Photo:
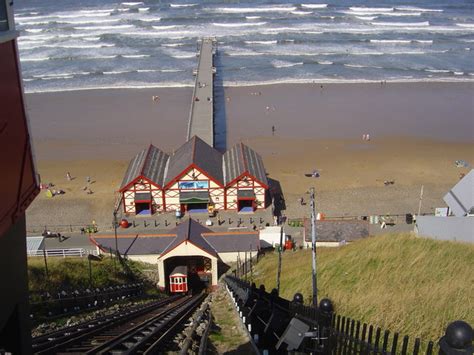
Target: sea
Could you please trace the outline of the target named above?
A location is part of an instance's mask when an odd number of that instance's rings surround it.
[[[438,0],[396,1],[392,0],[276,1],[163,1],[155,0],[128,2],[105,0],[17,0],[14,5],[16,29],[21,33],[18,42],[25,92],[40,92],[109,88],[185,87],[193,85],[193,70],[197,65],[197,40],[202,37],[215,37],[217,41],[217,56],[215,62],[219,82],[226,86],[238,86],[280,83],[304,83],[407,81],[474,81],[474,0]]]

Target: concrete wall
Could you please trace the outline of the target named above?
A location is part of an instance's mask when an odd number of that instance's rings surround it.
[[[416,222],[416,231],[418,235],[428,237],[439,240],[446,240],[467,242],[474,243],[474,217],[446,217],[424,216],[418,216]]]

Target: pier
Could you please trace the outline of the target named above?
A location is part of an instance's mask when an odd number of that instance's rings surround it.
[[[196,77],[189,118],[187,136],[187,141],[195,135],[199,137],[214,148],[214,93],[213,76],[216,71],[213,62],[216,51],[216,40],[213,38],[203,38],[200,42],[200,48],[198,53],[199,61],[198,66],[195,72]]]

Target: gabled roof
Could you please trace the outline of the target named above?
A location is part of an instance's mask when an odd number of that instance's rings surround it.
[[[139,153],[130,161],[128,168],[121,185],[120,191],[124,190],[128,185],[139,177],[143,176],[159,187],[162,187],[164,183],[164,176],[165,170],[169,157],[169,155],[152,145],[151,145]]]
[[[181,223],[175,228],[170,231],[170,234],[176,234],[176,237],[163,251],[160,257],[161,257],[180,245],[181,244],[188,241],[206,252],[211,255],[218,257],[216,250],[202,237],[202,233],[209,233],[212,231],[190,218],[185,221]]]
[[[242,175],[247,174],[268,187],[268,183],[262,159],[260,155],[250,148],[242,143],[238,143],[224,154],[224,170],[225,184],[227,185]]]
[[[161,254],[166,247],[175,239],[175,235],[159,235],[151,236],[131,235],[126,237],[119,237],[117,240],[118,249],[121,254],[134,255],[138,255]],[[91,239],[102,249],[107,252],[110,250],[115,250],[115,239],[111,236],[106,236],[94,235]]]
[[[208,176],[214,180],[219,184],[223,186],[222,157],[221,153],[196,136],[194,136],[171,155],[169,165],[165,179],[165,184],[168,185],[177,177],[181,175],[187,169],[192,165],[194,165],[199,169],[208,174]]]
[[[455,216],[460,217],[464,216],[469,213],[474,207],[474,168],[469,173],[460,180],[443,198],[446,203]]]

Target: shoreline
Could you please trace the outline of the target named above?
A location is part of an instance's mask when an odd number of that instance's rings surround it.
[[[275,80],[263,82],[253,82],[231,83],[222,86],[224,89],[229,88],[244,88],[279,85],[291,85],[320,84],[332,85],[333,84],[379,84],[383,81],[387,84],[427,84],[431,83],[436,84],[474,84],[474,74],[468,73],[473,78],[448,78],[402,79],[356,79],[352,80],[340,79],[315,79]],[[25,90],[25,94],[42,94],[51,93],[74,92],[109,90],[132,90],[155,89],[193,88],[195,83],[191,82],[190,84],[166,84],[162,85],[158,84],[130,86],[113,86],[95,87],[73,88],[63,88],[59,89],[31,91]]]

